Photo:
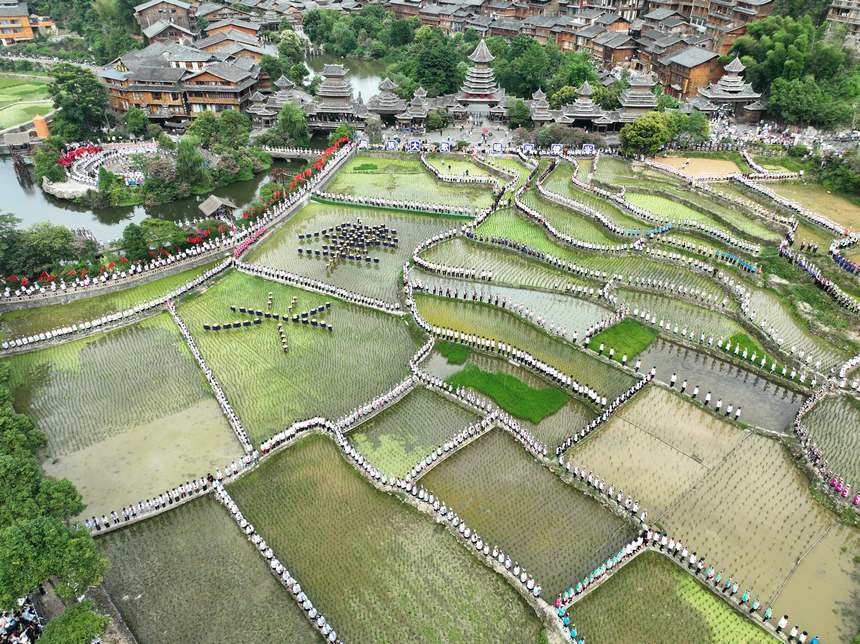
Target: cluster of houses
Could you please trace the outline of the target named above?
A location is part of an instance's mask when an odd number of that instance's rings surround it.
[[[270,80],[260,69],[261,58],[278,52],[266,38],[267,21],[288,19],[299,0],[246,0],[227,5],[205,2],[196,4],[182,0],[150,0],[135,7],[135,14],[150,45],[124,54],[100,71],[112,108],[121,113],[133,106],[143,109],[152,120],[172,129],[183,129],[197,113],[233,109],[248,113],[256,128],[272,127],[285,104],[301,106],[312,130],[330,130],[345,122],[362,127],[372,113],[389,125],[422,130],[431,111],[444,110],[456,121],[506,121],[511,98],[497,85],[492,68],[493,57],[483,38],[469,58],[470,67],[459,93],[430,98],[420,86],[408,101],[398,96],[396,85],[387,78],[367,101],[354,94],[347,67],[335,63],[324,66],[323,79],[314,97],[285,77]],[[744,67],[738,59],[723,68],[711,37],[699,32],[674,8],[657,8],[631,20],[615,12],[587,7],[578,12],[527,17],[521,23],[531,25],[528,33],[542,43],[554,37],[566,50],[589,51],[601,69],[630,68],[629,87],[621,93],[619,110],[603,110],[593,99],[594,89],[588,82],[579,88],[575,100],[554,110],[541,90],[527,100],[533,125],[556,123],[602,131],[617,129],[656,106],[655,85],[683,101],[683,109],[709,113],[730,112],[746,121],[756,120],[765,108],[759,96],[743,78]],[[583,28],[572,31],[572,42],[562,38],[572,21],[583,22]],[[607,85],[616,79],[606,72],[599,81]],[[460,0],[480,9],[484,0]],[[402,0],[391,0],[388,5],[395,11]],[[480,32],[493,34],[492,24]],[[569,5],[553,9],[570,11]]]
[[[51,18],[31,14],[27,3],[16,0],[0,0],[0,44],[7,46],[23,42],[31,41],[39,34],[50,34],[56,32],[56,25]]]

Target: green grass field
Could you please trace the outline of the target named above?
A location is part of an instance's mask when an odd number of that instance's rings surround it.
[[[488,396],[505,411],[518,418],[527,420],[533,423],[540,423],[543,419],[556,413],[568,400],[568,396],[562,391],[553,387],[534,388],[511,375],[484,371],[474,365],[469,365],[445,380],[454,387],[462,386],[474,389]]]
[[[628,318],[592,337],[589,345],[593,350],[597,350],[602,342],[607,346],[605,353],[608,358],[608,348],[615,348],[614,359],[620,362],[624,354],[630,360],[646,349],[659,336],[657,331],[632,319]]]
[[[446,358],[449,364],[461,365],[465,363],[471,353],[471,349],[466,346],[448,342],[438,341],[434,345],[435,349]]]

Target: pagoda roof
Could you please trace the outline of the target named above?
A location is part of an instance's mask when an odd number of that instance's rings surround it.
[[[577,96],[593,96],[593,91],[588,81],[586,79],[577,91]]]
[[[482,38],[478,45],[471,55],[467,58],[475,63],[491,63],[495,58],[489,50],[484,39]]]
[[[346,76],[349,70],[345,66],[341,64],[325,64],[321,74],[326,77],[337,77]]]
[[[737,55],[729,64],[724,67],[726,72],[741,74],[745,69],[745,67]]]
[[[389,92],[393,91],[397,89],[397,85],[392,81],[386,77],[379,85],[378,89],[383,92]]]

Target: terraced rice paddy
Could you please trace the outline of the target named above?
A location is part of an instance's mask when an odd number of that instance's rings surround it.
[[[99,549],[113,562],[103,584],[140,644],[203,642],[245,642],[263,644],[274,642],[304,643],[318,641],[318,636],[289,594],[279,583],[226,511],[211,496],[193,501],[172,511],[99,539]]]
[[[11,358],[13,388],[16,394],[15,405],[20,412],[29,414],[49,439],[42,467],[52,476],[69,478],[83,495],[87,515],[100,514],[156,494],[179,483],[226,465],[243,452],[220,410],[172,319],[165,312],[142,323],[105,334]]]
[[[809,430],[811,437],[822,451],[832,470],[849,482],[853,483],[860,480],[860,403],[857,399],[844,395],[825,398],[804,418],[803,423]]]
[[[672,374],[677,374],[677,389],[687,379],[686,395],[691,396],[695,387],[699,387],[700,392],[698,398],[700,403],[709,391],[713,393],[714,402],[718,399],[724,400],[724,409],[730,402],[735,407],[742,407],[741,422],[778,432],[787,432],[796,413],[805,400],[805,396],[778,385],[750,369],[742,369],[722,360],[659,338],[641,357],[643,368],[656,367],[658,380],[669,385]]]
[[[724,573],[737,579],[756,597],[769,601],[792,572],[799,558],[818,542],[835,519],[810,494],[807,482],[780,444],[767,438],[752,433],[722,462],[710,469],[704,477],[658,521],[671,533],[680,535],[700,553],[705,553]]]
[[[592,499],[566,484],[531,458],[515,440],[499,429],[494,429],[438,465],[421,478],[422,484],[438,496],[487,541],[497,545],[518,562],[542,585],[544,596],[552,597],[586,574],[632,536],[633,528]]]
[[[750,305],[756,316],[756,323],[760,328],[775,329],[778,338],[782,339],[782,349],[791,352],[793,346],[797,356],[812,365],[820,361],[822,369],[843,362],[849,355],[813,333],[804,329],[794,317],[787,306],[771,291],[754,287],[751,291]]]
[[[358,293],[392,302],[397,302],[400,288],[399,275],[406,260],[411,257],[412,249],[425,239],[465,223],[463,219],[328,204],[312,202],[303,208],[252,253],[248,261],[257,264],[287,270],[293,273],[332,284]],[[330,269],[326,258],[299,255],[298,251],[319,250],[328,242],[321,238],[310,241],[300,241],[298,235],[313,233],[359,219],[365,225],[376,226],[383,225],[396,231],[399,241],[396,248],[369,249],[368,255],[380,258],[379,264],[353,260],[343,260]]]
[[[532,355],[593,388],[611,400],[633,384],[633,377],[596,359],[567,343],[550,337],[535,327],[500,309],[490,306],[429,296],[417,295],[416,302],[420,313],[431,325],[454,329],[466,333],[471,333],[505,342],[519,348],[526,348]]]
[[[418,158],[400,159],[361,155],[356,155],[341,169],[333,180],[324,187],[327,192],[398,200],[419,201],[456,206],[483,208],[490,206],[492,202],[492,189],[486,186],[457,184],[440,182],[421,166]]]
[[[257,443],[271,436],[293,422],[319,415],[335,419],[392,387],[408,374],[408,361],[418,346],[404,320],[314,293],[233,272],[199,297],[181,303],[178,309],[252,439]],[[229,309],[229,305],[265,307],[267,292],[273,292],[274,311],[285,313],[292,297],[297,297],[298,312],[329,302],[334,304],[325,319],[334,326],[333,333],[291,323],[284,324],[290,350],[284,354],[273,320],[256,327],[214,333],[202,331],[202,324],[239,319]],[[379,351],[382,342],[386,351]]]
[[[507,302],[509,306],[521,306],[541,317],[546,325],[554,325],[565,330],[562,337],[573,342],[578,337],[583,337],[588,327],[610,316],[613,311],[593,301],[582,299],[569,295],[533,289],[508,287],[485,282],[465,282],[447,279],[426,273],[416,272],[412,276],[421,282],[426,291],[435,287],[443,291],[449,288],[452,292],[456,289],[462,299],[462,293],[476,293],[488,300],[497,297]]]
[[[656,387],[649,387],[626,405],[596,433],[567,452],[566,460],[596,473],[627,493],[635,496],[648,514],[649,520],[660,522],[668,509],[691,490],[712,467],[716,467],[746,436],[741,430],[680,399],[672,393]]]
[[[67,303],[40,307],[35,309],[21,309],[3,312],[0,316],[0,333],[13,337],[33,334],[91,320],[130,308],[167,294],[215,266],[219,261],[211,263],[143,284],[93,297],[80,299]]]
[[[735,161],[727,159],[704,157],[665,156],[656,158],[653,160],[662,164],[681,170],[685,173],[692,176],[726,176],[744,171]]]
[[[619,299],[632,309],[643,310],[657,316],[658,324],[661,319],[672,324],[672,330],[676,324],[681,331],[685,327],[689,330],[696,330],[696,340],[703,331],[706,337],[713,336],[715,344],[720,339],[727,339],[737,333],[745,333],[744,327],[727,315],[722,315],[714,310],[683,301],[676,298],[655,293],[636,291],[625,289],[619,289],[616,293]],[[732,311],[734,307],[728,305],[728,311]]]
[[[417,387],[398,402],[350,432],[349,439],[362,455],[382,471],[390,475],[404,477],[413,466],[445,441],[479,418],[476,414],[423,387]]]
[[[36,115],[44,115],[53,111],[53,105],[48,92],[48,80],[26,79],[9,77],[0,79],[0,130],[28,122]]]
[[[311,435],[228,488],[235,501],[260,532],[345,641],[382,642],[431,640],[468,642],[495,641],[501,632],[513,642],[537,642],[541,628],[536,616],[510,586],[456,542],[452,534],[389,495],[377,491],[344,461],[331,439]]]
[[[612,642],[638,641],[669,644],[673,642],[708,642],[723,644],[777,642],[776,638],[744,618],[669,559],[655,552],[645,552],[626,565],[609,580],[575,605],[573,611],[578,632],[589,641]]]
[[[518,254],[512,251],[506,251],[475,242],[463,237],[458,237],[433,246],[422,254],[423,258],[429,261],[451,267],[470,269],[491,274],[492,282],[505,284],[511,286],[558,290],[570,286],[586,286],[599,290],[600,286],[599,282],[582,279],[570,273],[557,270],[541,262]]]
[[[856,351],[860,318],[845,311],[775,251],[783,232],[749,213],[762,200],[731,183],[713,188],[743,201],[735,205],[643,164],[605,155],[579,162],[578,177],[625,196],[665,219],[693,219],[761,243],[760,274],[744,274],[720,263],[716,268],[750,289],[753,324],[717,276],[694,270],[672,240],[725,251],[726,244],[679,229],[644,241],[644,249],[609,253],[566,247],[510,205],[511,192],[477,229],[424,249],[422,259],[442,266],[437,274],[412,263],[412,253],[425,239],[472,222],[471,218],[310,201],[249,250],[244,259],[403,306],[403,266],[409,263],[417,311],[429,324],[508,343],[614,400],[640,378],[616,362],[624,355],[657,378],[620,406],[583,441],[564,444],[604,410],[495,352],[438,340],[418,368],[497,405],[547,447],[548,459],[536,458],[499,426],[451,452],[423,473],[420,483],[460,516],[489,546],[502,549],[542,586],[544,600],[527,599],[482,556],[460,544],[449,526],[417,509],[399,492],[382,492],[345,457],[330,434],[316,433],[253,456],[260,460],[228,484],[242,512],[345,642],[488,642],[561,644],[564,637],[550,605],[556,594],[576,584],[636,535],[642,524],[597,498],[560,468],[555,452],[637,501],[647,527],[673,536],[765,607],[827,643],[852,641],[860,628],[860,537],[855,510],[831,504],[797,458],[791,423],[810,391],[719,352],[720,339],[795,366],[802,355],[820,384]],[[246,274],[235,267],[175,303],[181,316],[255,447],[293,423],[320,416],[335,422],[371,401],[376,413],[345,430],[347,440],[382,473],[399,477],[480,416],[448,395],[417,385],[395,401],[379,402],[411,373],[410,360],[429,339],[406,309],[397,316]],[[79,519],[109,513],[225,466],[244,454],[175,322],[165,311],[83,339],[63,338],[6,351],[15,409],[28,414],[47,436],[47,448],[38,454],[46,476],[70,478],[88,505]],[[322,640],[226,511],[211,496],[179,505],[108,534],[96,532],[98,547],[112,562],[103,586],[140,644],[171,642],[309,642]],[[681,567],[654,552],[645,552],[579,599],[570,610],[581,640],[612,643],[765,642],[770,636]],[[330,179],[325,191],[482,209],[493,204],[492,188],[437,181],[415,155],[356,154]],[[31,334],[95,318],[164,295],[209,268],[211,264],[130,288],[61,305],[3,312],[0,322],[3,337]],[[860,404],[838,385],[803,421],[832,468],[854,488],[860,483]],[[517,157],[491,155],[485,161],[516,174],[524,199],[567,235],[600,245],[629,242],[582,212],[543,198],[527,180],[533,171]],[[331,264],[297,251],[322,250],[327,239],[302,236],[356,221],[397,231],[396,248],[369,249],[380,261]],[[572,165],[563,160],[545,179],[547,189],[599,212],[623,228],[646,230],[653,226],[571,181]],[[797,239],[820,243],[816,263],[846,291],[860,296],[860,288],[823,255],[832,234],[804,222]],[[432,155],[429,159],[443,174],[500,177],[466,155]],[[612,325],[581,346],[584,331],[626,307],[654,315],[664,328],[630,319]],[[694,159],[684,168],[690,172],[737,171],[733,155]],[[549,256],[545,262],[489,242],[491,237],[513,240]],[[783,190],[797,189],[829,212],[843,207],[800,184],[779,184]],[[713,410],[717,400],[743,411],[738,423]],[[770,327],[797,356],[792,361],[767,339]],[[588,279],[551,266],[556,259],[595,275]],[[313,309],[314,325],[282,318]],[[470,278],[447,277],[445,267],[477,272]],[[615,350],[614,362],[595,353],[601,343]],[[714,306],[693,304],[700,290]],[[662,249],[679,259],[656,258]]]
[[[840,224],[855,230],[860,229],[860,205],[827,190],[822,186],[814,182],[773,182],[766,185],[779,195],[789,199]]]
[[[734,229],[739,230],[743,235],[759,239],[775,239],[776,235],[757,220],[737,214],[733,216],[733,212],[726,209],[722,211],[725,222],[711,214],[691,207],[684,203],[660,195],[633,191],[625,193],[625,200],[634,205],[646,209],[656,216],[671,222],[693,221],[716,228],[733,235],[738,236]]]

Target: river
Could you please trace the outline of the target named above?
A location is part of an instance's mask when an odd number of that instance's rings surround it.
[[[193,197],[154,207],[137,206],[129,207],[114,207],[94,210],[76,205],[72,202],[56,199],[44,193],[36,183],[23,183],[18,180],[10,158],[0,158],[0,192],[3,196],[0,212],[13,214],[22,221],[22,226],[27,227],[40,222],[48,222],[65,225],[70,228],[81,228],[89,230],[101,243],[120,238],[126,225],[133,222],[138,223],[148,216],[174,220],[192,218],[199,215],[198,206],[208,195]],[[257,195],[260,187],[270,181],[268,173],[264,172],[257,175],[251,180],[216,189],[213,194],[228,198],[240,207],[250,204]],[[292,164],[276,161],[272,167],[300,167],[304,164]]]

